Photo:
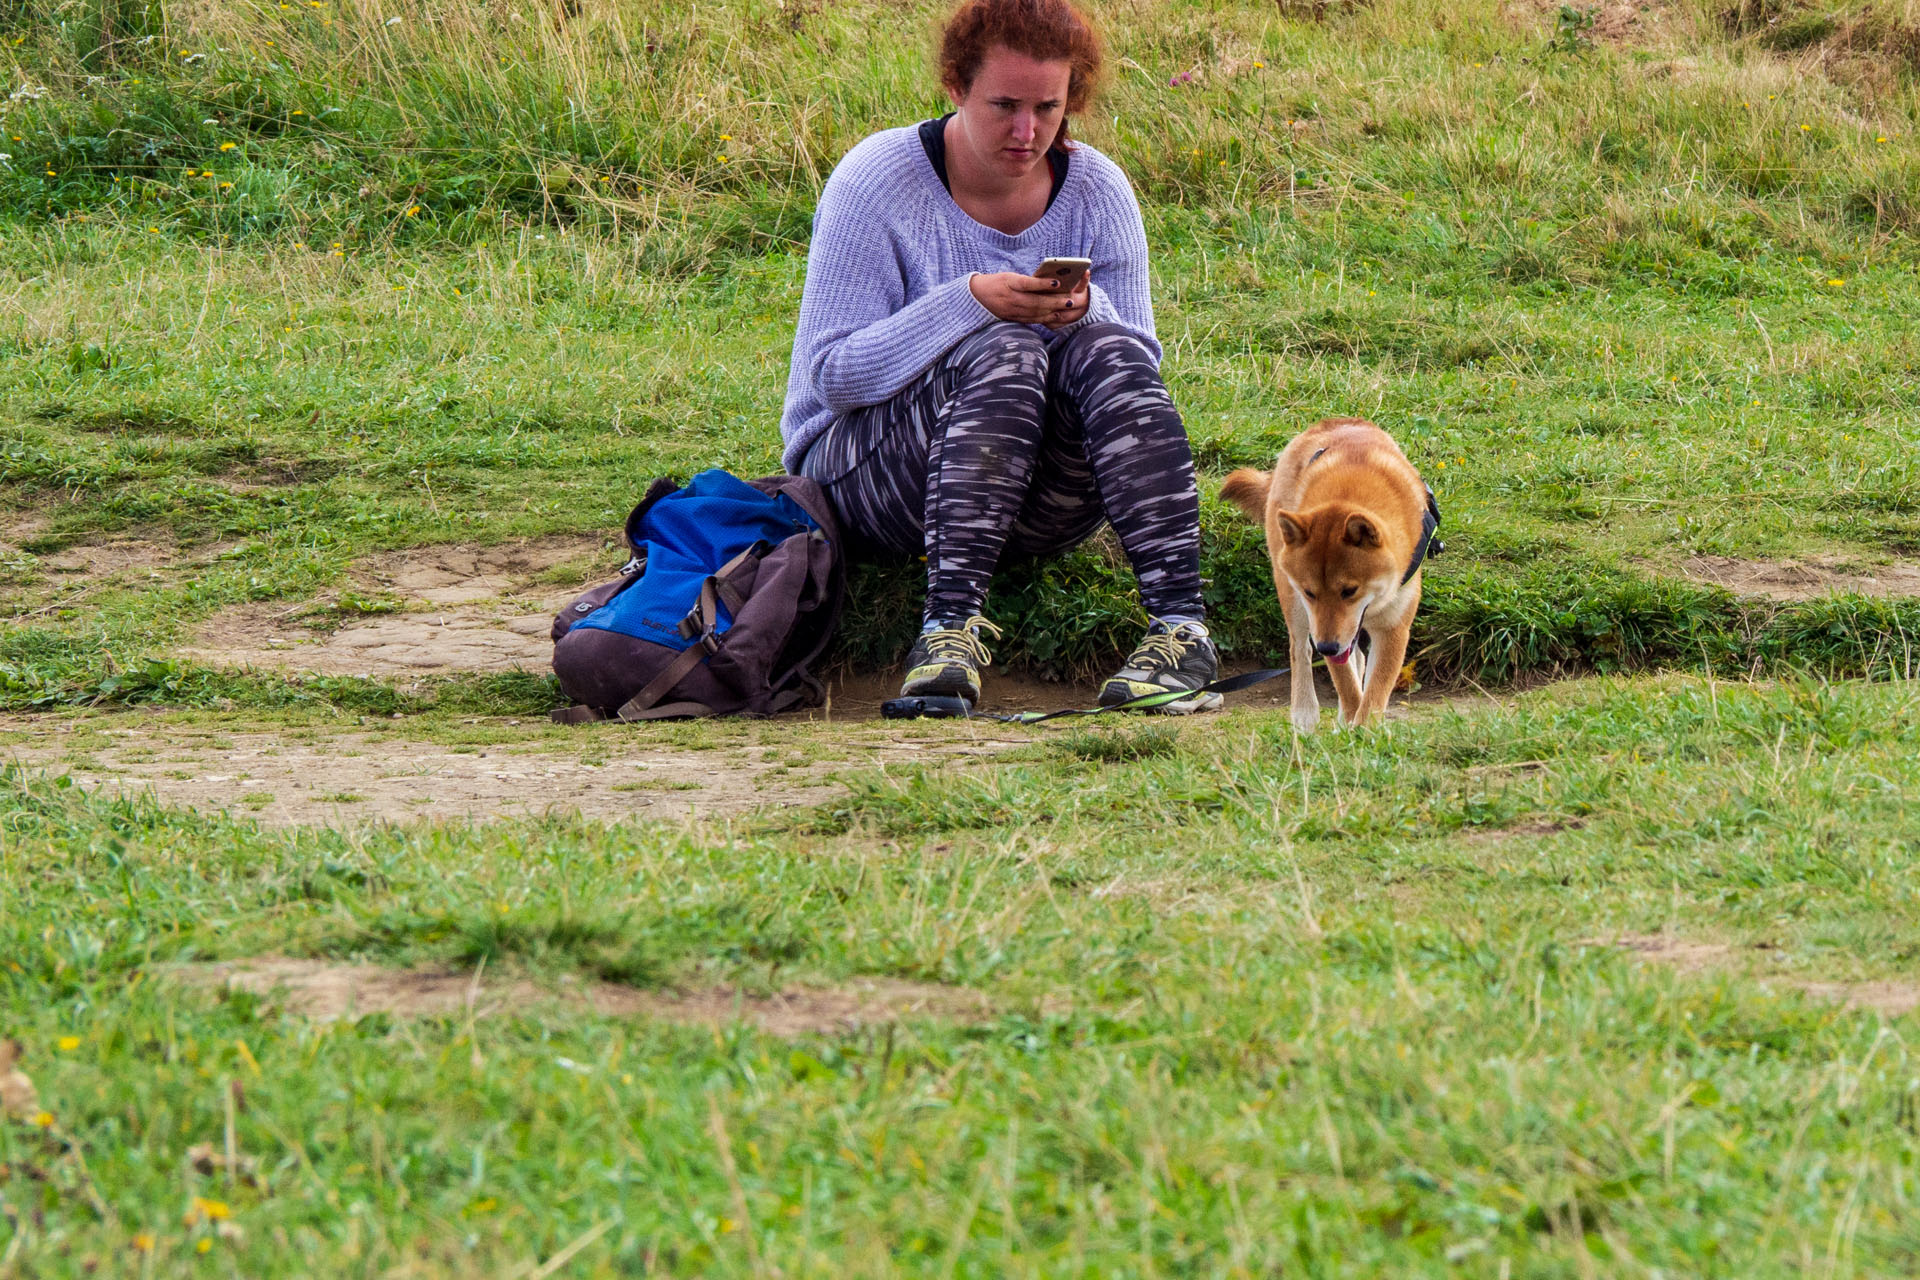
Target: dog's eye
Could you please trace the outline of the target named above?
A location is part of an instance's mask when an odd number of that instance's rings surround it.
[[[1318,596],[1314,593],[1303,589],[1303,593],[1306,599],[1310,601],[1316,601]]]
[[[1356,593],[1356,587],[1349,586],[1342,589],[1341,593],[1342,599],[1350,599],[1354,597]]]

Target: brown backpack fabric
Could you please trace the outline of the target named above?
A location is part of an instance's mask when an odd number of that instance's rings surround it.
[[[592,587],[559,612],[553,626],[553,667],[562,689],[577,705],[553,712],[556,722],[575,723],[611,718],[629,721],[742,714],[761,717],[822,701],[825,690],[808,669],[826,650],[841,612],[845,581],[838,528],[824,492],[809,478],[783,475],[745,482],[762,493],[789,497],[818,527],[773,541],[761,539],[718,566],[700,587],[696,603],[679,625],[680,638],[694,641],[684,649],[615,631],[575,625],[639,582],[645,569],[643,523],[653,504],[683,491],[675,480],[657,480],[626,520],[626,541],[635,554],[618,579]]]

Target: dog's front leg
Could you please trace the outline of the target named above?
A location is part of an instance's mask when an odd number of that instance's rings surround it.
[[[1372,649],[1356,725],[1364,724],[1384,712],[1403,666],[1410,636],[1412,613],[1410,609],[1406,620],[1389,628],[1371,629]]]
[[[1338,696],[1341,723],[1348,725],[1356,724],[1362,715],[1363,682],[1365,658],[1356,641],[1345,663],[1336,664],[1329,662],[1328,667],[1330,677]]]
[[[1313,678],[1314,655],[1309,615],[1288,584],[1282,584],[1282,597],[1287,600],[1286,619],[1290,642],[1291,718],[1296,729],[1304,734],[1316,730],[1320,714]]]

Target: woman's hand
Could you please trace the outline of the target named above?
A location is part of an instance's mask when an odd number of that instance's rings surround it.
[[[1046,321],[1047,327],[1057,330],[1062,329],[1082,319],[1087,313],[1090,303],[1089,275],[1083,275],[1065,301],[1069,304],[1052,318]]]
[[[977,273],[970,277],[969,286],[973,295],[991,314],[1004,321],[1060,328],[1075,321],[1085,314],[1090,296],[1085,276],[1071,292],[1063,291],[1061,281],[1030,276],[1015,272]]]

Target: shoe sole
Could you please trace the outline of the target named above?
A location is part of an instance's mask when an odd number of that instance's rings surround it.
[[[1147,714],[1182,715],[1216,711],[1224,706],[1224,695],[1217,693],[1207,693],[1186,700],[1157,705],[1139,709]]]
[[[968,678],[970,674],[964,667],[948,666],[935,675],[906,680],[901,687],[900,697],[905,698],[934,696],[962,698],[977,705],[980,700],[980,688],[978,683]]]
[[[1142,714],[1166,714],[1181,715],[1218,710],[1224,705],[1224,695],[1217,693],[1204,693],[1189,698],[1133,709]],[[1103,689],[1098,705],[1108,708],[1123,704],[1135,698],[1170,692],[1163,689],[1151,689],[1145,692],[1135,692],[1122,686],[1122,692],[1117,696],[1109,697],[1107,689]]]

